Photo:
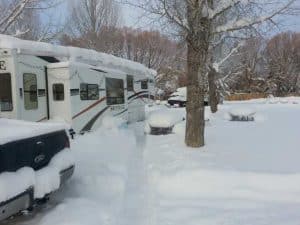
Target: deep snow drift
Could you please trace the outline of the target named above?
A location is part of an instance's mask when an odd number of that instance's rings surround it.
[[[55,195],[47,207],[42,209],[33,215],[24,216],[21,223],[19,218],[17,224],[26,225],[92,225],[96,224],[115,225],[127,224],[134,225],[212,225],[216,224],[229,225],[298,225],[300,220],[300,153],[299,149],[300,99],[296,98],[280,99],[274,103],[269,100],[256,100],[244,102],[224,103],[216,115],[210,115],[210,119],[206,124],[206,146],[198,151],[184,146],[184,121],[179,123],[180,129],[170,135],[162,136],[143,135],[144,123],[137,124],[133,127],[119,129],[111,127],[102,128],[96,132],[79,137],[72,143],[77,162],[76,173],[65,189]],[[235,109],[252,108],[260,118],[253,122],[235,122],[226,120],[226,114]],[[153,111],[162,109],[166,106],[154,106],[147,109]],[[10,220],[7,224],[16,224],[15,220]],[[173,109],[181,114],[183,109]]]

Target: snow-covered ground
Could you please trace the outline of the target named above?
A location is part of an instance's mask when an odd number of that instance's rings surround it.
[[[174,134],[163,136],[143,135],[144,125],[140,123],[130,127],[121,129],[104,127],[95,132],[77,138],[72,144],[77,163],[76,174],[63,190],[55,195],[47,206],[42,207],[34,214],[21,217],[5,222],[5,224],[38,225],[97,225],[101,224],[110,225],[207,225],[221,224],[226,225],[300,225],[300,153],[299,149],[300,143],[299,133],[300,119],[300,98],[288,98],[284,99],[260,100],[225,103],[216,115],[210,115],[210,119],[206,124],[206,147],[197,150],[184,147],[184,121]],[[240,112],[255,111],[255,122],[233,122],[228,120],[226,115],[234,110]],[[152,111],[161,109],[165,106],[152,106],[147,110]],[[180,113],[185,109],[174,109]]]

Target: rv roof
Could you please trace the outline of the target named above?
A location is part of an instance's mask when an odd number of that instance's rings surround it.
[[[4,35],[0,35],[0,48],[7,49],[16,49],[20,53],[35,55],[40,56],[53,57],[65,59],[68,61],[82,62],[94,66],[102,66],[115,69],[121,70],[131,74],[139,74],[143,73],[145,76],[152,77],[156,75],[156,71],[149,69],[143,65],[139,63],[117,57],[107,54],[98,52],[94,50],[84,49],[75,47],[71,47],[55,45],[47,43],[23,40],[10,36]]]

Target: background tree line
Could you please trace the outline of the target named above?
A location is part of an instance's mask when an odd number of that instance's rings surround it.
[[[274,25],[274,17],[281,15],[295,15],[297,8],[293,7],[297,0],[177,0],[147,0],[138,2],[133,5],[158,18],[164,28],[175,36],[174,40],[169,38],[157,31],[150,31],[136,30],[122,27],[122,17],[120,5],[113,0],[71,0],[68,9],[69,15],[62,29],[58,29],[59,20],[55,16],[45,21],[45,12],[64,0],[0,0],[0,33],[9,34],[27,39],[57,42],[64,44],[93,49],[129,59],[139,62],[158,71],[157,81],[160,88],[169,91],[179,85],[187,86],[187,114],[185,143],[190,147],[200,147],[204,145],[204,132],[205,128],[204,113],[204,95],[209,90],[211,108],[212,112],[217,112],[217,90],[224,95],[233,92],[264,92],[280,95],[299,92],[299,33],[284,33],[267,40],[263,40],[260,30],[265,27]]]
[[[61,3],[61,1],[37,0],[0,0],[1,19],[0,24],[1,33],[10,34],[24,39],[54,42],[61,44],[93,49],[138,62],[158,71],[156,79],[158,88],[164,91],[166,97],[178,87],[185,86],[187,81],[186,70],[186,59],[187,47],[182,41],[163,34],[156,30],[143,30],[122,26],[122,10],[119,4],[112,0],[81,0],[71,1],[68,6],[70,12],[65,23],[57,23],[57,17],[46,13]],[[279,96],[290,94],[300,94],[300,33],[290,32],[284,32],[267,39],[255,34],[246,38],[240,46],[238,41],[224,42],[214,54],[216,58],[221,55],[229,55],[228,50],[237,47],[232,55],[220,66],[216,80],[219,91],[224,95],[232,93],[249,93],[253,92],[273,94]],[[45,15],[49,17],[45,20]]]

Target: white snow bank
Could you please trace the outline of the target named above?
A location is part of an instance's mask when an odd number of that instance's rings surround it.
[[[105,129],[117,129],[123,126],[126,122],[123,118],[119,117],[114,117],[111,115],[107,115],[103,118],[102,123],[102,128]]]
[[[74,165],[74,159],[72,151],[68,149],[65,149],[54,156],[47,167],[44,168],[37,171],[35,171],[31,168],[28,167],[22,168],[15,172],[5,172],[0,174],[0,202],[8,200],[21,193],[25,191],[30,187],[34,187],[34,194],[35,198],[42,198],[47,194],[52,192],[56,190],[60,187],[60,171],[70,167],[72,165]]]
[[[170,197],[178,199],[182,198],[187,199],[216,198],[223,199],[248,199],[262,201],[266,201],[295,202],[300,203],[300,199],[295,199],[295,195],[296,193],[300,194],[300,174],[281,175],[279,174],[264,174],[241,172],[216,171],[202,169],[200,170],[197,169],[193,170],[182,170],[176,173],[177,174],[160,175],[157,187],[158,192],[165,197]]]
[[[267,97],[266,103],[269,104],[299,104],[299,98],[297,97],[269,97],[268,99]]]
[[[26,168],[28,167],[21,169],[16,172],[5,172],[0,174],[0,202],[6,201],[15,196],[25,191],[30,187],[35,185],[35,174],[33,169],[31,168]]]
[[[10,36],[4,35],[0,35],[0,48],[12,49],[16,49],[22,53],[44,56],[50,56],[62,58],[66,61],[73,61],[80,62],[96,66],[103,66],[111,68],[115,68],[124,70],[128,73],[140,74],[142,73],[148,77],[152,77],[156,75],[156,71],[149,69],[143,65],[139,63],[124,59],[116,57],[112,55],[97,52],[93,50],[71,47],[60,46],[47,43],[23,40]]]
[[[53,132],[66,129],[65,124],[59,123],[49,123],[51,122],[43,123],[39,123],[31,122],[16,120],[1,118],[0,119],[0,145],[3,144],[22,139],[30,138],[31,137]]]
[[[161,110],[152,112],[149,117],[147,121],[150,126],[153,127],[161,127],[165,128],[173,126],[177,123],[185,119],[185,115],[182,115],[182,113],[178,113],[177,111],[169,110],[165,109],[167,110]]]
[[[72,150],[75,154],[76,164],[77,168],[72,180],[62,191],[56,192],[52,199],[54,200],[55,207],[50,211],[41,215],[42,218],[36,219],[29,224],[50,225],[96,225],[103,224],[107,225],[118,224],[123,220],[119,217],[124,203],[124,197],[131,194],[131,188],[126,188],[128,180],[133,178],[128,177],[128,167],[131,163],[132,157],[130,157],[131,153],[136,147],[136,141],[132,132],[128,129],[111,129],[101,126],[99,130],[77,137],[71,144]],[[135,203],[129,202],[133,205]]]

